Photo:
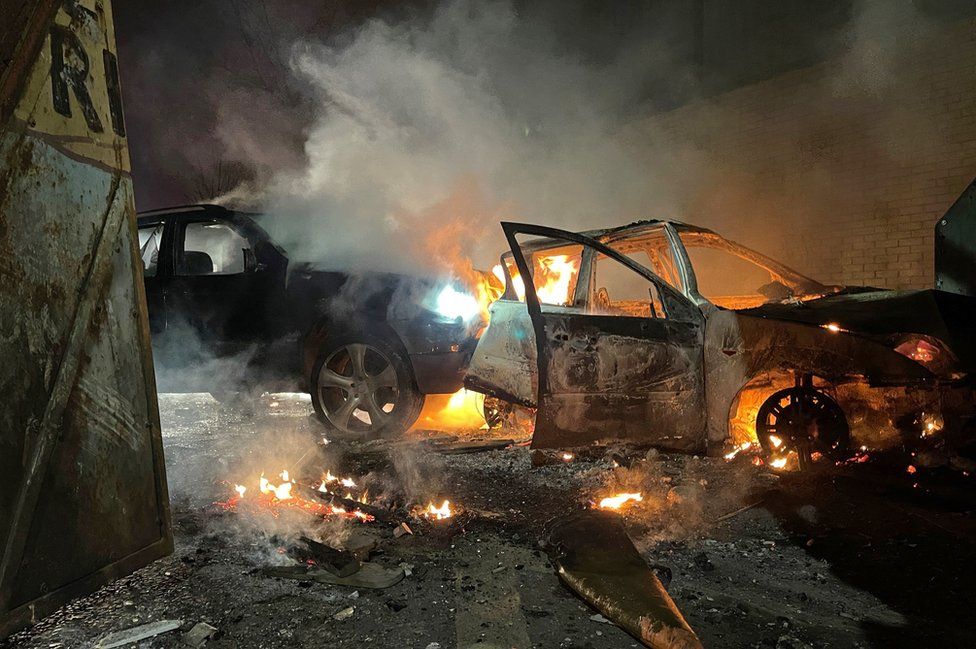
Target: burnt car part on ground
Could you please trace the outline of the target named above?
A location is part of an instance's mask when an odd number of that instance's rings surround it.
[[[359,435],[389,435],[404,431],[416,420],[427,394],[457,392],[480,325],[477,302],[451,283],[389,273],[352,273],[324,269],[309,263],[293,263],[257,222],[257,216],[210,205],[194,205],[140,213],[137,225],[160,392],[208,391],[219,399],[249,399],[265,390],[308,391],[320,422],[336,432]]]
[[[468,388],[536,410],[535,448],[571,447],[619,437],[682,451],[719,453],[733,443],[759,442],[779,465],[843,456],[853,445],[879,446],[940,431],[942,437],[963,435],[973,424],[973,386],[970,374],[976,362],[976,298],[937,290],[900,291],[823,285],[709,230],[671,221],[644,221],[622,227],[579,234],[534,225],[502,224],[510,246],[498,269],[506,284],[505,294],[490,306],[490,324],[479,341],[464,381]],[[971,263],[956,274],[974,271]]]

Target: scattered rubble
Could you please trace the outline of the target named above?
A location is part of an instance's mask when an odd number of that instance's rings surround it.
[[[183,643],[190,647],[197,649],[204,646],[208,640],[214,637],[218,632],[217,628],[205,622],[199,622],[190,629],[183,637]]]
[[[96,649],[111,649],[128,645],[179,629],[184,624],[182,620],[167,619],[145,624],[130,628],[122,631],[111,633],[101,639],[96,645]]]

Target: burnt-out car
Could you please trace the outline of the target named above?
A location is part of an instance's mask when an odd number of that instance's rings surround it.
[[[477,345],[464,381],[468,387],[507,402],[537,409],[534,447],[570,447],[605,440],[626,439],[683,451],[716,453],[757,439],[776,465],[842,457],[863,444],[877,447],[907,435],[917,437],[966,426],[974,407],[971,373],[976,363],[976,298],[935,290],[898,291],[822,285],[767,257],[702,228],[671,221],[644,221],[617,228],[576,234],[536,225],[502,224],[511,249],[496,270],[506,283],[505,294],[490,307],[490,324]]]
[[[416,420],[427,393],[453,393],[460,389],[464,368],[474,346],[480,310],[474,298],[452,283],[388,273],[354,273],[321,269],[321,264],[291,263],[285,251],[271,239],[253,215],[210,205],[198,205],[140,213],[138,230],[158,386],[162,392],[208,391],[219,399],[244,397],[266,390],[310,392],[316,415],[329,428],[350,434],[387,435],[403,431]]]

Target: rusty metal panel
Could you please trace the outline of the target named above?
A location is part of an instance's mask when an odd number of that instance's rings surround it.
[[[145,301],[137,251],[129,161],[120,99],[111,4],[106,0],[67,0],[46,13],[44,1],[17,4],[22,35],[1,34],[5,64],[0,72],[0,252],[0,391],[5,397],[0,413],[0,470],[5,486],[0,492],[0,638],[38,619],[68,601],[173,550]]]

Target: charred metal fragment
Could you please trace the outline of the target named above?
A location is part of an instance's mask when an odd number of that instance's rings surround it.
[[[646,564],[628,536],[618,515],[594,510],[586,510],[556,523],[551,530],[547,542],[560,578],[566,585],[600,612],[647,646],[656,649],[700,649],[702,644],[664,588],[656,573]]]

